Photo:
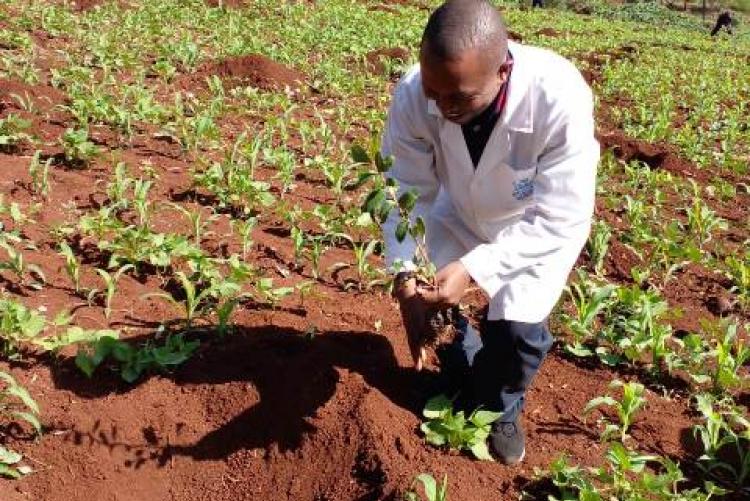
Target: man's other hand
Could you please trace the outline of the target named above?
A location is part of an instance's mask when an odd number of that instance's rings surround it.
[[[428,308],[422,298],[418,295],[416,281],[414,277],[403,280],[399,280],[394,291],[394,295],[399,302],[402,319],[407,335],[407,339],[410,351],[416,370],[421,372],[426,356],[422,341],[427,319]]]
[[[435,286],[423,286],[417,287],[417,293],[430,308],[446,308],[459,304],[469,286],[471,281],[471,277],[463,264],[459,261],[453,261],[444,267],[435,275]]]

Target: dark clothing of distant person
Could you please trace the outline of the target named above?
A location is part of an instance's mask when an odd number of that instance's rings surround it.
[[[726,11],[721,13],[717,19],[716,24],[711,33],[711,36],[716,36],[721,29],[721,28],[725,28],[729,34],[732,34],[732,27],[733,21],[731,16],[729,12]]]
[[[543,2],[543,0],[532,0],[532,8],[537,7],[544,7]]]

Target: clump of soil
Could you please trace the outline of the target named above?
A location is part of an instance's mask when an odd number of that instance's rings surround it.
[[[230,58],[214,63],[209,63],[201,67],[190,79],[196,82],[203,82],[206,76],[217,75],[228,85],[232,87],[247,85],[264,90],[280,90],[285,88],[298,89],[302,87],[305,81],[305,76],[300,72],[259,54],[250,54]]]
[[[370,52],[365,56],[366,66],[369,71],[374,74],[383,74],[386,69],[386,62],[391,61],[401,63],[405,63],[408,61],[410,54],[408,49],[399,47],[379,49]]]
[[[665,143],[650,143],[627,136],[620,129],[604,134],[598,134],[597,137],[603,149],[611,149],[617,158],[626,161],[638,160],[643,162],[653,169],[663,169],[675,174],[693,177],[699,180],[707,180],[709,173],[702,171],[686,159],[681,158],[676,152],[674,147]]]
[[[523,35],[517,32],[511,30],[507,30],[508,38],[511,40],[519,42],[523,42]]]
[[[75,0],[73,3],[74,10],[81,12],[85,11],[90,10],[104,3],[104,0]]]
[[[206,4],[211,7],[234,8],[242,8],[247,6],[245,0],[206,0]]]
[[[456,324],[460,316],[460,310],[458,306],[454,306],[449,308],[433,311],[428,319],[426,332],[424,333],[423,342],[425,346],[434,347],[440,344],[451,342],[456,332]]]
[[[558,31],[552,28],[547,27],[549,28],[545,28],[538,30],[535,34],[538,36],[557,37],[561,36],[561,32]]]

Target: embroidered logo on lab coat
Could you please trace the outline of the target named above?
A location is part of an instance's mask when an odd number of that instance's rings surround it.
[[[527,198],[533,194],[534,188],[533,182],[532,178],[524,178],[513,182],[513,197],[517,200],[522,200]]]

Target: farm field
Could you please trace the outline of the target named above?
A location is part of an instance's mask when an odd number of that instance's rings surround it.
[[[549,324],[557,341],[528,394],[523,420],[527,433],[527,459],[513,468],[427,443],[419,425],[438,366],[433,352],[425,372],[414,371],[397,304],[390,296],[379,227],[366,209],[368,194],[383,184],[376,153],[393,87],[404,70],[416,61],[419,38],[433,3],[416,0],[243,1],[183,0],[72,1],[0,0],[0,358],[0,501],[402,500],[426,498],[418,474],[447,479],[449,500],[571,499],[750,500],[750,31],[742,23],[734,34],[710,38],[697,19],[649,3],[636,18],[633,6],[530,10],[500,3],[513,39],[554,50],[576,63],[596,96],[597,138],[602,146],[594,227]],[[478,322],[487,301],[475,291],[463,307],[468,318]]]

